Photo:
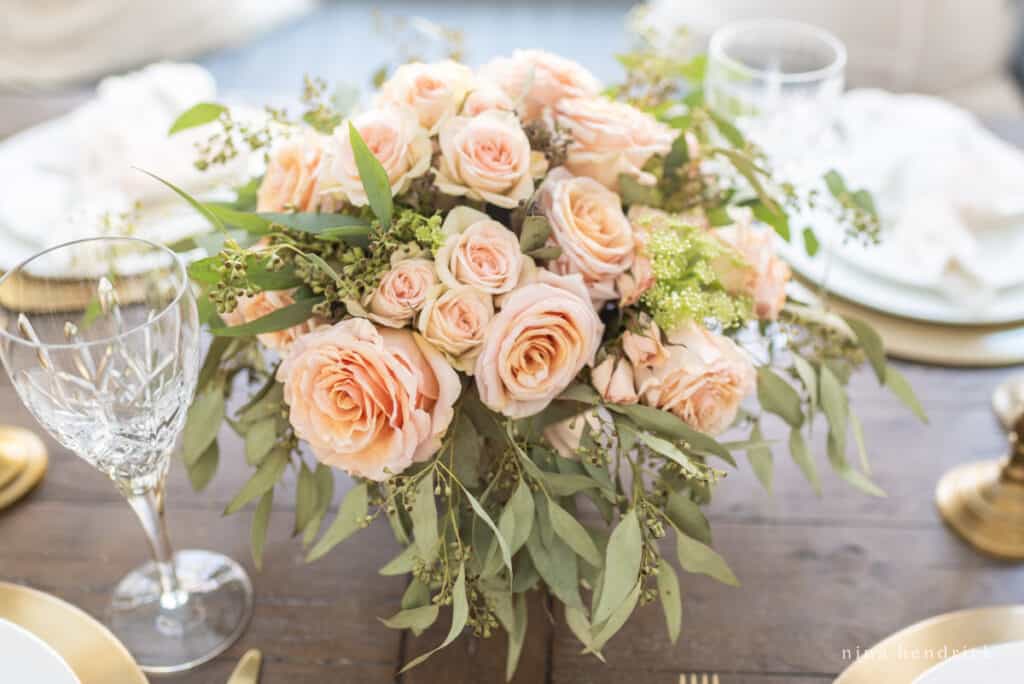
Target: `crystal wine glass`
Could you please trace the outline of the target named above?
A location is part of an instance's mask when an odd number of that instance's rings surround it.
[[[165,673],[186,670],[211,659],[231,645],[245,629],[252,611],[252,586],[244,570],[227,556],[203,550],[172,551],[165,527],[163,511],[166,473],[196,385],[199,365],[199,324],[197,307],[183,264],[172,251],[139,238],[105,237],[74,241],[43,251],[0,277],[0,358],[24,404],[53,438],[111,479],[140,518],[155,559],[132,572],[116,586],[108,614],[108,624],[146,672]]]

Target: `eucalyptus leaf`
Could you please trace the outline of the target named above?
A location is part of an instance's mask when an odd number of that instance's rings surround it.
[[[756,476],[769,494],[772,492],[773,478],[773,457],[771,449],[766,446],[757,446],[747,449],[747,455],[748,459]],[[750,440],[753,442],[763,441],[763,437],[759,423],[756,423],[750,435]]]
[[[245,431],[245,453],[247,463],[251,466],[258,466],[274,446],[277,435],[277,417],[267,417],[253,424]]]
[[[403,575],[409,573],[413,570],[417,557],[417,548],[414,546],[407,546],[398,555],[383,566],[378,572],[381,576],[394,576]]]
[[[539,574],[534,565],[531,557],[529,553],[521,553],[514,557],[514,563],[515,569],[511,589],[514,594],[521,594],[534,588],[537,584],[540,578]]]
[[[280,478],[289,460],[289,452],[285,449],[279,448],[272,451],[263,461],[255,472],[225,509],[224,515],[233,514],[250,502],[260,497],[273,487]]]
[[[311,520],[317,501],[316,480],[312,470],[302,461],[298,472],[295,496],[295,511],[293,531],[293,537],[304,530]]]
[[[792,427],[800,427],[803,423],[804,418],[801,406],[801,400],[799,395],[791,385],[766,366],[761,366],[757,372],[757,393],[759,402],[764,410],[779,416]]]
[[[217,230],[223,232],[227,230],[222,220],[206,206],[198,201],[185,191],[171,183],[149,172],[139,168],[138,170],[163,184],[181,197],[208,221]]]
[[[480,481],[480,465],[481,457],[484,451],[481,438],[469,416],[464,412],[460,411],[454,425],[453,448],[453,465],[456,476],[461,483],[472,488],[477,486]]]
[[[591,386],[579,382],[569,385],[557,398],[558,401],[574,401],[595,406],[599,404],[601,400],[599,394]]]
[[[661,192],[655,185],[644,185],[631,175],[624,173],[619,173],[619,194],[624,205],[629,206],[635,205],[652,206],[660,206],[662,202]]]
[[[631,508],[622,518],[611,534],[606,551],[603,581],[600,598],[594,610],[593,624],[605,623],[626,599],[638,580],[642,557],[643,538],[636,510]]]
[[[671,460],[682,468],[683,472],[692,477],[699,477],[701,473],[698,467],[692,462],[690,458],[672,443],[666,440],[646,432],[642,432],[638,434],[638,439],[655,452]]]
[[[807,444],[799,428],[794,428],[790,431],[789,444],[790,451],[792,457],[814,489],[820,496],[821,492],[821,488],[820,481],[814,461],[809,451]]]
[[[773,203],[772,205],[767,205],[762,201],[752,203],[750,207],[753,214],[756,219],[772,227],[779,236],[784,240],[788,242],[790,240],[791,234],[788,217],[784,212]],[[770,207],[775,205],[775,209]]]
[[[323,301],[323,297],[314,297],[301,299],[287,306],[245,324],[215,328],[211,330],[211,334],[227,337],[248,337],[289,328],[305,322],[311,318],[313,309],[317,304]]]
[[[503,537],[496,524],[477,499],[463,485],[462,489],[468,500],[476,516],[483,520],[486,525],[494,532],[496,541],[500,549],[503,562],[508,569],[511,577],[513,571],[511,558],[511,554],[508,541]]]
[[[739,582],[722,557],[707,545],[677,530],[677,551],[679,563],[684,570],[691,573],[707,575],[727,585],[738,586]]]
[[[402,597],[401,603],[402,609],[410,609],[425,606],[431,603],[431,594],[430,587],[417,578],[413,578],[409,583]]]
[[[545,216],[528,216],[524,219],[520,235],[520,248],[523,253],[529,253],[544,247],[552,231],[550,224]]]
[[[513,598],[515,622],[511,629],[506,625],[506,630],[508,634],[508,650],[506,662],[506,681],[511,681],[516,671],[521,656],[527,630],[528,614],[525,594],[519,594]]]
[[[448,634],[442,644],[428,652],[413,659],[404,666],[400,671],[400,674],[418,665],[440,650],[447,646],[458,637],[466,625],[469,614],[469,610],[466,589],[465,565],[462,565],[452,590],[452,622]]]
[[[852,409],[849,413],[849,421],[860,461],[861,467],[865,474],[870,475],[871,468],[867,452],[862,424]]]
[[[592,640],[592,648],[600,651],[605,645],[625,624],[634,611],[639,599],[643,583],[638,580],[604,623],[598,629]]]
[[[817,372],[814,367],[803,357],[795,353],[792,356],[794,367],[809,396],[807,421],[812,424],[815,413],[815,409],[818,403],[818,379]]]
[[[200,102],[188,109],[178,116],[172,124],[168,132],[169,136],[184,130],[199,126],[215,121],[224,113],[228,111],[227,107],[216,103],[204,102]]]
[[[194,491],[200,492],[203,491],[212,479],[217,470],[219,462],[219,447],[216,438],[192,465],[186,468],[189,479]]]
[[[379,620],[386,626],[393,629],[408,629],[421,633],[434,623],[439,615],[439,607],[435,605],[428,605],[415,608],[407,609],[401,611],[389,618]]]
[[[658,564],[657,584],[659,595],[666,621],[666,625],[671,643],[675,644],[678,640],[681,631],[682,613],[682,600],[679,581],[674,569],[663,557]]]
[[[846,436],[848,429],[848,403],[845,391],[834,374],[827,366],[822,366],[820,373],[820,404],[829,424],[829,436],[834,442],[835,452],[841,455],[845,453],[846,447]]]
[[[527,255],[539,261],[552,261],[557,259],[563,254],[563,250],[560,246],[554,245],[550,245],[527,252]]]
[[[673,525],[678,529],[690,536],[706,544],[710,544],[712,539],[710,525],[697,503],[684,493],[670,490],[665,511]]]
[[[601,483],[586,475],[578,474],[552,473],[545,471],[543,479],[545,486],[551,495],[559,497],[570,496],[584,490],[599,488],[603,487]]]
[[[926,414],[911,386],[904,376],[895,368],[891,365],[887,365],[885,384],[895,396],[896,395],[924,424],[929,422]]]
[[[586,529],[568,512],[551,499],[548,503],[548,511],[555,534],[559,537],[578,555],[591,565],[597,567],[602,566],[602,559],[597,548]]]
[[[374,214],[383,226],[389,226],[392,220],[393,210],[393,201],[390,183],[387,172],[365,142],[353,123],[349,121],[349,139],[360,178],[370,206]]]
[[[736,126],[723,116],[709,109],[708,112],[713,122],[718,130],[722,135],[733,147],[740,148],[745,147],[746,142],[743,135]]]
[[[607,409],[628,416],[640,427],[662,436],[675,440],[679,440],[687,444],[689,448],[714,455],[728,461],[732,460],[731,454],[718,441],[706,434],[695,430],[673,414],[651,407],[638,404],[629,405],[623,404],[608,404]]]
[[[368,486],[364,483],[360,483],[348,491],[339,506],[337,514],[334,520],[323,535],[307,554],[305,562],[312,562],[322,557],[337,545],[355,533],[362,525],[367,515],[368,507]]]
[[[552,539],[550,547],[544,545],[539,525],[535,524],[526,545],[535,568],[553,595],[565,605],[578,610],[584,610],[579,591],[577,556],[566,544],[556,537]]]
[[[258,572],[262,569],[262,561],[268,525],[273,503],[273,487],[264,493],[254,512],[251,529],[251,552],[254,564]]]
[[[820,243],[815,233],[811,227],[805,227],[802,233],[803,240],[805,251],[810,257],[814,257],[820,250]]]
[[[434,474],[432,469],[426,475],[422,476],[416,487],[412,507],[411,516],[413,527],[413,535],[421,556],[426,561],[434,560],[438,551],[438,519],[434,496]]]
[[[514,555],[527,541],[532,530],[535,511],[534,500],[529,488],[521,479],[506,505],[505,511],[513,515],[515,535],[509,540],[509,552]]]
[[[849,316],[843,316],[843,318],[855,335],[858,343],[868,359],[880,384],[885,384],[887,373],[887,365],[883,341],[881,337],[871,326],[861,319]]]
[[[570,630],[576,637],[584,647],[584,652],[595,654],[599,659],[604,660],[599,651],[594,645],[591,624],[584,610],[571,608],[567,606],[565,608],[565,621]]]
[[[312,543],[322,526],[322,522],[333,499],[334,485],[334,475],[332,469],[320,462],[314,472],[314,478],[316,486],[316,503],[311,514],[310,520],[303,531],[302,547],[307,547]]]
[[[885,492],[867,476],[861,472],[847,465],[844,467],[836,469],[837,473],[850,485],[867,494],[873,496],[880,498],[884,498],[887,496]]]
[[[183,458],[186,466],[193,466],[216,438],[225,414],[225,403],[223,387],[218,382],[207,386],[204,390],[198,393],[187,411],[186,422],[183,432]]]

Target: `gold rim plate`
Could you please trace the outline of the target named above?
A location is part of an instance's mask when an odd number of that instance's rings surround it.
[[[852,654],[856,659],[836,680],[835,684],[912,684],[915,679],[939,663],[968,649],[1024,640],[1024,605],[1011,606],[999,606],[953,612],[928,619],[906,628],[883,640],[866,652]]]
[[[56,597],[24,586],[0,582],[0,616],[36,635],[55,650],[69,665],[82,684],[148,684],[147,680],[127,650],[107,628],[83,611]]]

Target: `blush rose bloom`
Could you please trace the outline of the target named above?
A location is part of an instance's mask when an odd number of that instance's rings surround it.
[[[576,416],[551,424],[543,429],[543,436],[562,458],[578,460],[578,450],[582,441],[583,431],[587,425],[594,432],[601,430],[601,420],[596,409],[591,409]]]
[[[578,273],[582,275],[594,302],[602,302],[617,298],[616,279],[633,265],[635,248],[633,230],[622,209],[620,197],[592,179],[584,177],[575,177],[563,168],[557,168],[549,174],[541,188],[538,203],[551,225],[553,242],[562,248],[562,254],[550,267],[558,273]]]
[[[424,304],[431,290],[438,283],[433,263],[430,259],[414,258],[399,261],[393,265],[391,270],[382,278],[377,288],[370,297],[366,306],[371,320],[391,328],[401,328],[411,321]]]
[[[547,271],[539,271],[535,282],[520,287],[505,297],[501,310],[489,324],[475,370],[476,385],[482,402],[491,409],[511,418],[527,417],[540,412],[573,381],[583,367],[592,364],[601,340],[604,327],[594,310],[580,276],[558,276]]]
[[[461,114],[465,116],[474,117],[488,111],[494,110],[508,112],[515,112],[515,102],[500,88],[492,84],[481,84],[469,92],[462,106]]]
[[[465,284],[487,294],[498,295],[511,291],[519,283],[522,272],[530,266],[530,259],[522,254],[518,239],[514,233],[484,213],[468,207],[456,207],[450,211],[443,224],[443,230],[447,237],[435,256],[437,272],[441,282],[450,287]]]
[[[257,212],[282,212],[286,211],[313,212],[318,209],[319,199],[316,188],[324,155],[325,138],[317,135],[309,135],[301,140],[290,141],[274,151],[267,165],[266,171],[257,193]]]
[[[771,231],[754,227],[748,223],[739,222],[735,225],[713,231],[717,238],[735,250],[739,257],[739,261],[732,255],[724,255],[716,259],[713,266],[723,286],[730,293],[748,295],[753,299],[754,314],[761,320],[775,320],[786,302],[786,286],[792,275],[789,267],[775,252],[773,235]]]
[[[594,97],[601,91],[601,84],[594,75],[578,63],[551,53],[539,50],[516,50],[511,57],[500,57],[483,66],[479,71],[481,79],[495,83],[514,101],[521,101],[523,106],[521,113],[524,121],[532,121],[540,117],[544,110],[567,98]]]
[[[668,353],[662,342],[661,332],[657,324],[652,321],[641,332],[625,331],[622,340],[623,352],[633,365],[635,371],[645,368],[651,369],[660,367],[668,361]]]
[[[609,355],[591,371],[591,383],[604,400],[612,403],[623,404],[632,404],[637,403],[638,397],[635,384],[634,371],[633,367],[628,359],[624,357]]]
[[[409,63],[398,67],[393,75],[381,87],[376,99],[376,104],[383,107],[394,106],[406,108],[413,112],[421,126],[433,136],[443,122],[456,115],[470,88],[473,80],[473,73],[468,67],[450,60],[431,63]]]
[[[309,443],[316,458],[327,465],[340,468],[353,475],[381,481],[406,470],[412,463],[425,461],[435,454],[453,417],[453,406],[462,388],[458,376],[439,353],[417,335],[405,330],[378,329],[366,319],[353,318],[308,334],[296,342],[278,370],[277,379],[284,384],[284,399],[289,408],[289,419],[298,437]]]
[[[493,297],[472,287],[462,285],[451,289],[435,288],[435,294],[428,298],[418,317],[417,326],[424,339],[446,355],[457,370],[471,374],[484,339],[485,330],[494,316]]]
[[[226,323],[231,326],[249,323],[295,303],[290,291],[262,291],[252,296],[240,298],[235,309],[224,317]],[[280,353],[285,353],[295,340],[311,331],[317,323],[312,317],[310,320],[286,329],[261,334],[256,337],[265,347]]]
[[[431,165],[432,147],[428,135],[410,112],[395,108],[368,110],[350,121],[387,173],[393,196],[404,192],[412,181],[426,173]],[[325,165],[319,188],[320,195],[330,195],[356,206],[366,206],[368,200],[362,184],[349,137],[349,124],[346,120],[336,130],[333,140],[331,159]]]
[[[445,194],[485,201],[499,207],[514,208],[534,193],[534,173],[542,173],[543,154],[538,156],[531,151],[529,141],[514,114],[498,111],[487,111],[475,117],[460,116],[450,119],[441,126],[439,141],[442,156],[436,176],[436,186]]]
[[[564,166],[577,175],[591,177],[610,189],[617,191],[620,173],[636,178],[641,184],[652,185],[657,179],[642,168],[652,156],[668,154],[677,133],[650,115],[628,104],[601,97],[563,99],[554,106],[554,122],[570,133],[572,139]]]
[[[668,350],[668,361],[659,367],[651,369],[640,368],[637,378],[643,402],[653,407],[671,412],[695,429],[713,436],[722,433],[734,422],[741,404],[756,389],[756,373],[750,359],[731,339],[711,332],[692,322],[672,333]]]

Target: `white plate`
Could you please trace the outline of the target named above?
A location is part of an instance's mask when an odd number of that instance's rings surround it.
[[[1009,643],[972,649],[954,656],[929,670],[915,680],[913,684],[962,684],[966,682],[983,682],[987,684],[1020,684],[1024,670],[1024,641]]]
[[[5,682],[43,683],[48,684],[80,684],[80,681],[74,674],[65,661],[48,645],[30,632],[4,619],[0,619],[0,661]]]
[[[838,248],[823,247],[815,257],[809,257],[801,245],[787,243],[779,239],[778,244],[780,253],[800,275],[815,283],[825,282],[829,290],[839,296],[866,307],[897,316],[934,323],[960,325],[1003,325],[1024,320],[1024,284],[986,292],[975,290],[975,294],[967,295],[968,289],[944,291],[937,289],[917,287],[896,282],[877,274],[871,274],[830,253]]]

